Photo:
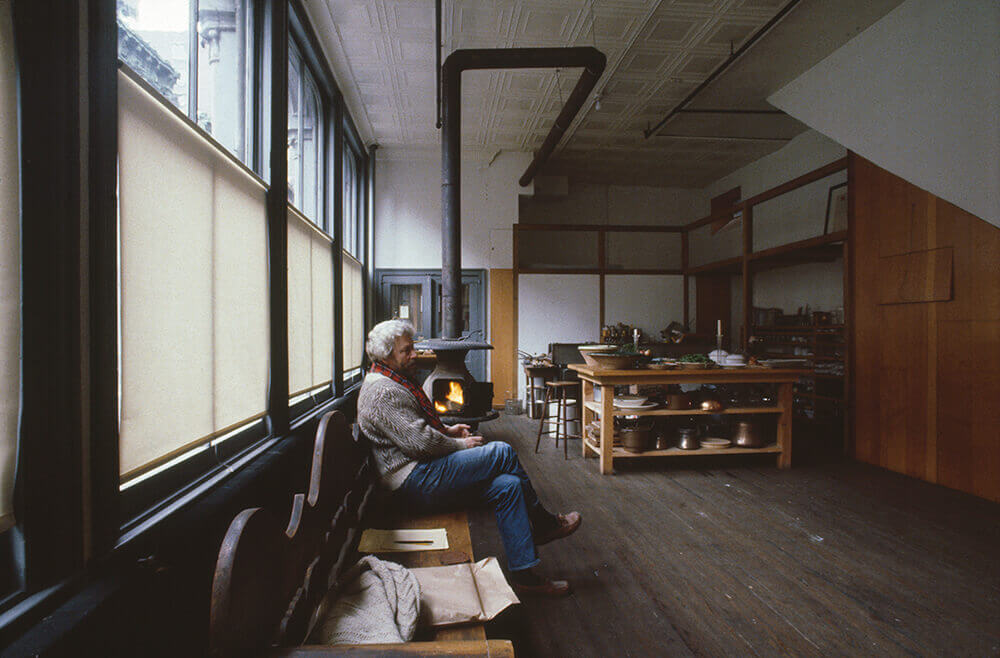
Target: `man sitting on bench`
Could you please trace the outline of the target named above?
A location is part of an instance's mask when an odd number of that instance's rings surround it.
[[[369,334],[365,349],[373,365],[362,385],[358,400],[358,425],[370,442],[381,485],[394,492],[396,502],[416,512],[433,512],[488,502],[494,509],[515,590],[525,595],[564,596],[570,593],[569,582],[544,579],[531,570],[540,562],[536,547],[573,533],[583,520],[578,512],[553,515],[542,506],[512,446],[499,440],[484,444],[481,436],[471,435],[469,426],[462,424],[447,426],[440,420],[423,390],[412,379],[416,357],[413,341],[414,329],[407,321],[391,320],[377,324]]]

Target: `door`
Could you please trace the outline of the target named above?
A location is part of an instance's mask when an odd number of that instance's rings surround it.
[[[407,319],[413,324],[418,337],[425,338],[439,337],[441,333],[441,270],[401,270],[381,269],[376,271],[376,288],[379,294],[378,307],[378,320],[395,319]],[[485,270],[462,270],[462,294],[463,322],[461,336],[466,337],[472,335],[474,339],[485,341]],[[466,358],[466,364],[471,374],[479,381],[486,381],[486,350],[472,350]]]

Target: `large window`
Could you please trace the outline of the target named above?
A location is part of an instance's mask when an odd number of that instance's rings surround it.
[[[322,228],[326,226],[321,215],[323,194],[323,188],[320,183],[324,169],[323,128],[323,108],[314,78],[293,45],[289,52],[288,127],[288,191],[289,201],[308,218]]]
[[[251,127],[250,98],[252,62],[252,4],[247,0],[118,0],[119,57],[154,89],[246,164],[250,162]]]
[[[9,4],[0,2],[0,533],[13,525],[12,499],[19,406],[20,378],[20,231],[18,219],[18,172],[19,154],[17,130],[17,88],[12,25]]]
[[[268,364],[267,264],[265,190],[262,184],[231,161],[123,73],[119,85],[121,383],[120,470],[124,482],[183,452],[204,444],[265,414]]]
[[[342,207],[343,263],[342,295],[343,301],[342,339],[344,380],[348,382],[355,381],[359,376],[364,354],[365,327],[364,322],[364,307],[365,272],[363,260],[366,197],[365,192],[367,180],[365,163],[352,128],[345,123],[344,130]]]
[[[0,568],[10,566],[0,577],[0,613],[21,614],[12,605],[41,610],[66,593],[57,591],[86,565],[131,555],[177,511],[189,507],[270,445],[260,439],[284,440],[307,412],[345,390],[339,369],[360,366],[364,316],[363,215],[369,204],[366,152],[354,133],[346,146],[343,127],[354,125],[301,11],[303,4],[249,0],[118,0],[113,4],[37,3],[0,1]],[[266,155],[288,135],[287,160]],[[344,213],[350,216],[349,246],[340,244]],[[87,57],[79,57],[77,37],[87,29]],[[351,340],[342,341],[337,320],[344,315]],[[51,39],[34,38],[38,24],[51,28]],[[87,131],[66,131],[66,119]],[[348,170],[340,153],[350,152]]]

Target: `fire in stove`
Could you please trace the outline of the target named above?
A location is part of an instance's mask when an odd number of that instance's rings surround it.
[[[439,380],[434,383],[435,395],[434,407],[439,413],[444,414],[451,412],[459,412],[463,409],[465,404],[462,383],[457,380]]]

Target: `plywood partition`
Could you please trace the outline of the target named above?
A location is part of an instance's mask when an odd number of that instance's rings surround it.
[[[854,454],[857,459],[1000,502],[1000,245],[1000,229],[852,154],[852,218],[851,253],[854,312],[853,386]]]
[[[494,348],[490,355],[491,373],[490,378],[493,383],[494,390],[493,407],[502,407],[507,398],[517,398],[517,387],[516,366],[517,362],[514,321],[514,278],[512,269],[491,269],[489,273],[490,281],[490,341]]]

